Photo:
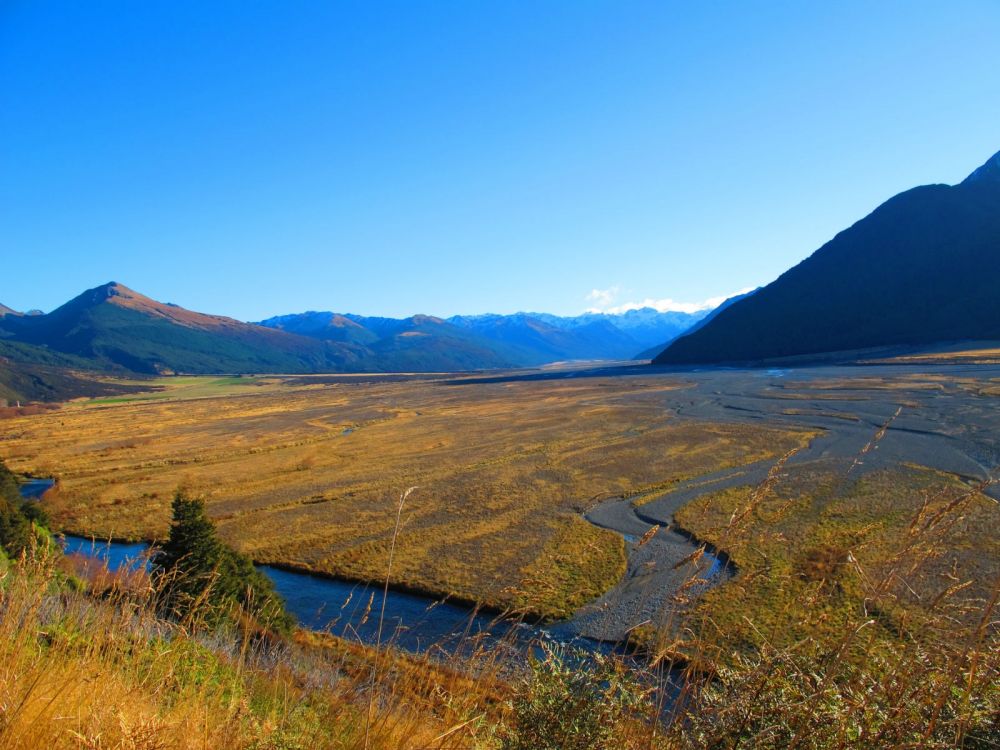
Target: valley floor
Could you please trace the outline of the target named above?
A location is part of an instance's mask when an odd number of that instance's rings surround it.
[[[1000,460],[1000,367],[926,364],[762,370],[671,371],[653,368],[583,369],[460,379],[352,376],[167,379],[161,392],[71,404],[59,411],[8,421],[4,451],[16,470],[59,477],[58,490],[45,498],[56,525],[69,531],[115,538],[157,538],[165,531],[170,497],[179,485],[204,496],[224,538],[259,561],[353,579],[374,581],[383,578],[397,499],[408,486],[420,487],[408,498],[391,582],[399,587],[549,617],[571,616],[577,633],[605,640],[623,640],[639,628],[671,623],[709,584],[691,579],[733,575],[710,554],[684,564],[699,547],[692,537],[720,542],[717,531],[700,522],[712,514],[674,518],[689,502],[703,508],[759,486],[782,455],[796,451],[782,466],[782,477],[823,475],[849,495],[869,477],[908,477],[922,466],[943,484],[989,482]],[[983,496],[1000,497],[997,485],[984,484]],[[654,524],[662,527],[637,546]]]
[[[641,493],[711,471],[774,458],[809,439],[809,433],[795,428],[769,429],[678,418],[669,409],[671,393],[689,390],[691,383],[681,378],[615,378],[499,383],[344,376],[168,382],[171,389],[149,396],[85,401],[52,413],[7,421],[4,451],[14,470],[59,478],[58,488],[44,499],[56,525],[64,530],[102,537],[145,539],[163,537],[171,498],[179,485],[205,498],[223,537],[258,561],[359,580],[383,579],[398,497],[407,487],[418,486],[407,501],[391,580],[398,586],[543,616],[564,617],[616,584],[626,567],[622,536],[588,523],[581,514],[599,497]]]
[[[176,487],[203,494],[224,538],[259,561],[353,579],[384,580],[400,493],[410,486],[390,579],[394,585],[547,617],[569,617],[561,631],[642,645],[646,659],[609,662],[612,672],[593,680],[585,711],[612,711],[610,747],[667,748],[750,745],[762,747],[988,747],[1000,738],[996,608],[1000,602],[1000,486],[1000,365],[918,364],[761,370],[670,371],[647,367],[597,368],[460,378],[356,377],[166,378],[158,391],[66,404],[59,410],[5,420],[1,448],[14,470],[59,481],[41,500],[57,528],[119,538],[160,538]],[[27,748],[35,716],[89,703],[76,678],[82,668],[98,673],[101,700],[114,709],[73,725],[81,736],[128,734],[156,726],[172,739],[164,747],[188,747],[189,729],[241,738],[233,746],[262,747],[280,732],[318,747],[520,747],[540,730],[555,732],[586,672],[550,652],[527,678],[489,672],[455,652],[447,668],[300,632],[288,660],[231,669],[232,646],[195,643],[194,672],[175,682],[157,680],[191,658],[152,639],[150,658],[134,659],[136,635],[61,637],[65,606],[127,624],[97,594],[46,592],[27,562],[0,578],[0,598],[49,620],[23,630],[19,617],[0,617],[0,646],[12,653],[0,682],[8,705],[23,704],[6,731]],[[666,687],[645,696],[638,717],[605,691],[613,675],[652,675]],[[316,713],[300,717],[283,696],[306,695]],[[137,688],[147,702],[130,714],[120,696]],[[223,676],[219,694],[204,689],[203,671]],[[677,697],[672,714],[649,695]],[[156,635],[176,625],[158,621],[145,630]],[[482,642],[469,638],[469,653],[483,652]],[[373,716],[380,736],[368,743]]]

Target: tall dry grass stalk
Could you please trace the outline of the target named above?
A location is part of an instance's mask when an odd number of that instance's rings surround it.
[[[392,569],[392,565],[400,529],[403,508],[408,497],[418,487],[414,486],[405,490],[400,496],[397,507],[394,526],[389,551],[383,595],[380,610],[375,648],[375,656],[372,661],[371,680],[365,730],[365,750],[368,750],[370,742],[371,726],[375,703],[376,679],[378,668],[378,650],[382,647],[382,642],[386,605],[388,598]]]

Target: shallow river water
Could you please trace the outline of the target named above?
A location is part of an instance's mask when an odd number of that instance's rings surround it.
[[[448,652],[471,643],[470,636],[481,638],[486,645],[498,646],[502,640],[516,648],[546,641],[559,643],[588,651],[611,652],[614,645],[576,636],[568,624],[560,623],[538,626],[501,619],[491,614],[477,612],[472,608],[390,589],[386,598],[383,586],[344,581],[260,565],[259,569],[269,577],[291,613],[304,628],[328,632],[365,643],[375,643],[378,639],[380,612],[385,598],[385,615],[382,628],[382,641],[419,654],[433,647]],[[143,543],[127,543],[64,535],[62,539],[65,552],[100,559],[112,571],[149,565],[146,557],[149,545]],[[21,485],[22,497],[37,499],[52,485],[51,480],[36,480]]]

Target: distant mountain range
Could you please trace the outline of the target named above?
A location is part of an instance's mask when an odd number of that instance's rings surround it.
[[[348,342],[368,346],[375,355],[370,364],[377,369],[430,370],[455,370],[531,366],[566,360],[631,359],[651,345],[665,345],[709,314],[709,310],[694,313],[664,312],[643,308],[619,314],[589,313],[569,318],[543,313],[490,314],[452,317],[444,319],[421,315],[403,319],[373,317],[327,312],[309,312],[275,317],[262,321],[259,325],[326,341]]]
[[[169,303],[161,303],[113,281],[87,291],[48,314],[22,314],[0,305],[0,400],[43,400],[108,391],[96,376],[101,373],[149,375],[179,373],[202,374],[226,373],[405,372],[458,371],[534,366],[560,360],[631,358],[651,341],[670,340],[709,313],[661,313],[647,308],[618,315],[590,313],[572,318],[540,314],[460,316],[446,320],[424,315],[398,319],[310,312],[273,318],[258,325],[225,317],[194,312]]]
[[[912,347],[955,341],[1000,340],[1000,152],[956,186],[932,185],[914,188],[893,197],[769,285],[719,311],[706,324],[677,339],[653,361],[658,364],[751,363],[782,358],[808,359],[831,353],[897,346]]]

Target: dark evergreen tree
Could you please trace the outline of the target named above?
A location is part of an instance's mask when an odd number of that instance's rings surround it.
[[[22,502],[16,477],[0,459],[0,545],[6,553],[12,557],[18,556],[31,545],[32,529],[31,522],[22,511]]]
[[[168,538],[154,561],[154,576],[162,586],[164,606],[173,617],[195,616],[210,624],[216,624],[239,613],[247,615],[263,628],[280,632],[288,632],[294,622],[285,610],[283,602],[268,578],[254,567],[250,559],[225,545],[218,537],[214,525],[207,515],[203,500],[178,492],[172,504],[173,517]]]

